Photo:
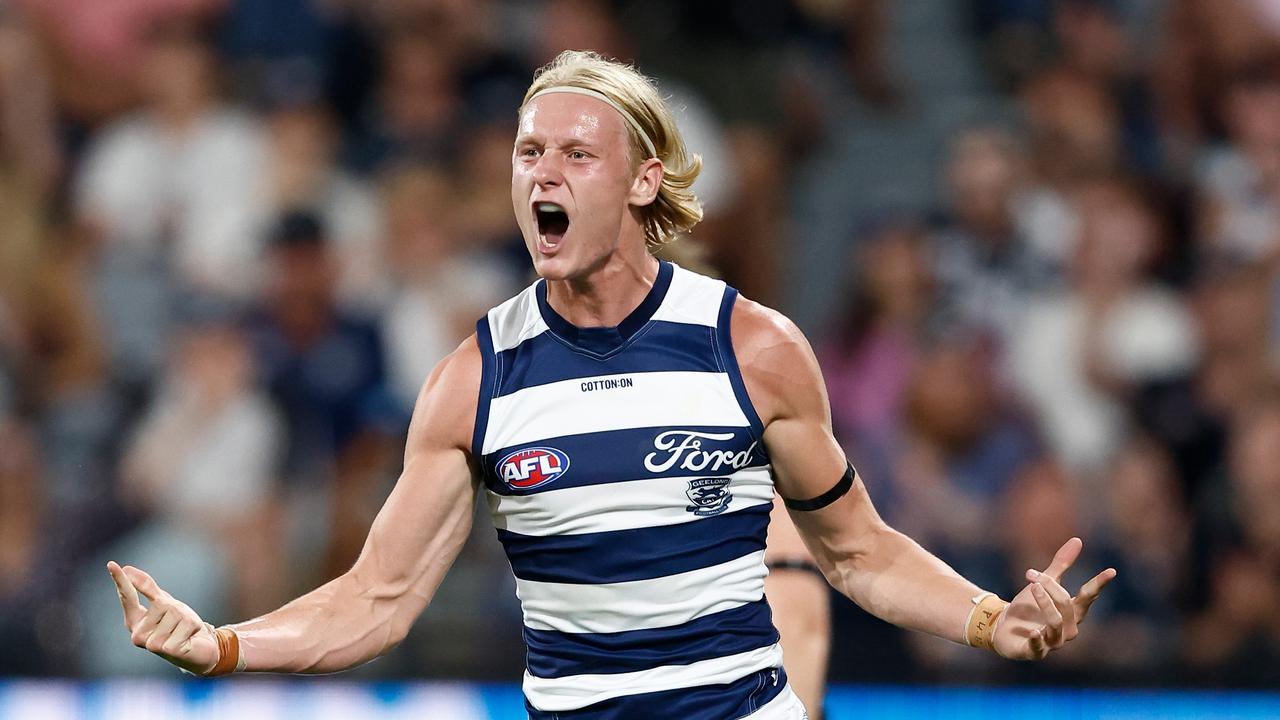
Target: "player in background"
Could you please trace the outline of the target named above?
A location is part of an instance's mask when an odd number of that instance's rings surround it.
[[[659,505],[616,508],[605,522],[642,522],[664,512],[680,518],[685,505],[705,500],[712,515],[732,499],[759,491],[762,471],[770,498],[776,490],[827,582],[872,614],[895,624],[1019,659],[1041,659],[1074,638],[1089,608],[1115,571],[1100,572],[1073,597],[1059,581],[1081,552],[1080,539],[1069,539],[1045,568],[1027,570],[1028,584],[1009,603],[985,592],[881,520],[832,434],[825,390],[816,360],[802,333],[785,317],[695,274],[655,261],[649,249],[691,228],[701,216],[689,189],[697,170],[653,85],[628,67],[584,53],[564,53],[537,77],[522,106],[513,160],[512,196],[516,215],[541,282],[489,314],[487,330],[467,340],[434,370],[420,394],[408,438],[403,473],[373,525],[360,557],[347,573],[258,619],[213,629],[140,569],[109,563],[132,641],[190,672],[208,676],[236,671],[333,673],[371,660],[401,642],[436,590],[468,534],[479,482],[494,490],[494,469],[477,443],[500,405],[489,401],[497,347],[518,349],[540,321],[568,333],[636,337],[635,314],[665,307],[655,294],[676,276],[686,291],[681,322],[701,321],[709,327],[718,359],[732,361],[734,392],[763,447],[753,444],[733,463],[734,476],[756,473],[730,496],[714,476],[689,497],[652,498]],[[749,651],[610,677],[576,657],[567,662],[587,669],[568,678],[526,673],[525,691],[532,717],[558,717],[750,717],[754,720],[806,718],[777,663],[782,654],[768,642]],[[559,627],[586,627],[665,611],[661,594],[628,603],[622,582],[603,589],[587,581],[580,591],[541,587],[543,606],[524,609]],[[726,600],[735,612],[761,601],[764,554],[752,552],[722,566],[759,562],[733,578],[681,588],[684,593],[754,597],[747,605]],[[726,699],[717,695],[756,685],[772,699],[748,712],[719,716],[706,709]],[[539,431],[540,412],[562,411],[562,405],[502,406],[507,422],[523,433]],[[629,396],[655,413],[671,407],[693,414],[701,407],[654,381],[659,398]],[[496,516],[506,504],[549,503],[558,491],[500,496],[490,504]],[[637,710],[649,694],[694,705],[688,713],[665,705]],[[741,640],[732,626],[687,653]],[[630,681],[661,676],[667,692],[634,689]],[[699,300],[714,288],[722,322]],[[584,390],[564,397],[583,404],[605,396]],[[695,668],[715,676],[694,687],[687,680]],[[639,654],[662,664],[666,653],[641,646]],[[665,532],[703,527],[704,520],[658,528]],[[766,451],[768,464],[746,467],[756,449]],[[716,551],[718,537],[686,536]],[[618,602],[589,608],[603,592]],[[626,421],[628,404],[622,403],[611,421]],[[675,418],[667,425],[698,426],[693,418]],[[641,565],[659,564],[668,558],[639,556]],[[574,569],[551,564],[539,569],[552,574]],[[740,456],[718,450],[719,465]],[[653,442],[674,461],[672,445]],[[544,453],[548,471],[563,467]],[[713,452],[703,449],[698,462],[709,463]],[[517,344],[495,345],[490,333]]]
[[[766,563],[770,573],[765,583],[765,593],[773,612],[773,621],[780,634],[789,682],[809,712],[810,720],[823,720],[825,714],[823,710],[831,637],[831,622],[829,600],[829,585],[804,544],[799,532],[787,513],[784,505],[780,500],[775,503],[767,540]]]

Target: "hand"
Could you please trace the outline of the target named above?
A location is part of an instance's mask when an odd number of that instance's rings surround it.
[[[129,566],[122,567],[113,561],[107,563],[107,568],[114,581],[123,610],[125,626],[135,646],[146,649],[184,670],[201,676],[213,669],[219,658],[220,650],[216,639],[208,627],[193,610],[161,589],[151,576],[139,569]],[[139,599],[139,593],[149,601],[149,607],[144,606]]]
[[[993,639],[996,652],[1004,658],[1040,660],[1076,637],[1079,627],[1102,590],[1116,575],[1116,571],[1109,567],[1083,585],[1078,595],[1072,598],[1060,584],[1061,577],[1078,558],[1082,548],[1082,540],[1072,537],[1058,550],[1049,566],[1042,572],[1028,570],[1026,576],[1031,583],[1017,595],[999,619]]]

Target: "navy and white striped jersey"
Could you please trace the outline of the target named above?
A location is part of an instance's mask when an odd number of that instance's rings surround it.
[[[617,328],[577,328],[556,314],[547,301],[543,280],[488,313],[477,325],[484,362],[473,449],[482,464],[489,508],[516,578],[528,650],[524,691],[531,718],[735,718],[747,716],[784,691],[779,640],[763,595],[765,538],[774,490],[761,422],[750,403],[730,343],[729,320],[737,292],[720,282],[663,262],[652,290]]]

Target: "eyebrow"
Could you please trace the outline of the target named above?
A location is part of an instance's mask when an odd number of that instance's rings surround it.
[[[593,148],[597,147],[599,143],[585,140],[578,138],[570,138],[556,144],[558,147],[566,149],[585,148]],[[515,138],[514,145],[518,146],[524,144],[534,143],[544,145],[549,144],[542,140],[541,134],[520,134]]]

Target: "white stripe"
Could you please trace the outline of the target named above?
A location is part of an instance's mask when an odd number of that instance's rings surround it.
[[[605,532],[650,527],[675,525],[698,520],[688,511],[689,499],[686,494],[691,476],[637,480],[550,490],[525,496],[508,496],[486,491],[489,505],[496,528],[531,536],[545,536]],[[774,491],[769,466],[745,469],[732,474],[728,490],[732,496],[726,514],[772,502]]]
[[[803,704],[789,684],[773,700],[749,715],[745,716],[742,720],[808,720],[809,716]]]
[[[728,684],[765,668],[781,666],[782,647],[774,645],[742,653],[699,661],[686,665],[663,666],[641,671],[613,674],[586,674],[553,679],[537,678],[525,672],[523,685],[524,694],[535,708],[548,712],[569,711],[621,696],[700,686]]]
[[[593,377],[591,380],[630,379],[634,386],[603,391],[583,392],[581,379],[566,380],[527,388],[492,400],[482,452],[488,454],[498,449],[552,437],[649,427],[727,426],[746,427],[749,423],[739,406],[727,375],[721,372],[681,372],[634,373]]]
[[[499,353],[517,346],[521,343],[540,334],[548,329],[539,311],[536,299],[536,283],[488,312],[488,320],[494,352]]]
[[[674,626],[708,615],[760,600],[763,596],[763,582],[767,572],[763,562],[764,551],[759,551],[728,562],[687,572],[652,579],[595,585],[530,581],[517,578],[517,594],[522,602],[525,626],[537,630],[552,630],[570,633],[606,633]]]
[[[725,283],[683,269],[675,265],[670,288],[661,305],[651,320],[703,325],[716,328],[721,303],[725,289]]]

